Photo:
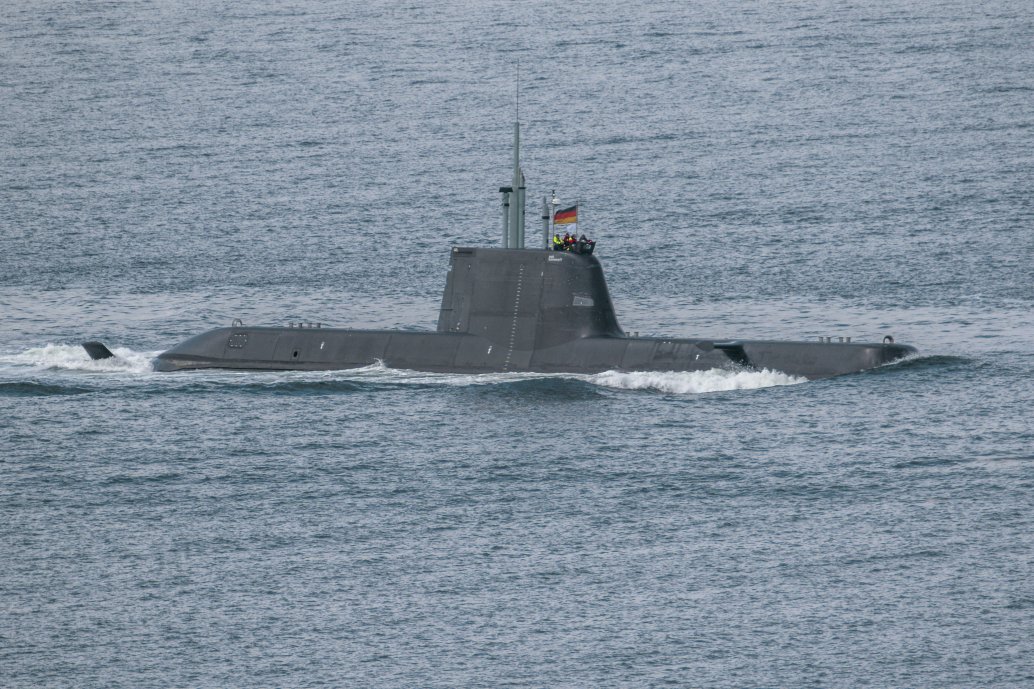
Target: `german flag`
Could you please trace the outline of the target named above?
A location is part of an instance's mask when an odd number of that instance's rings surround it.
[[[554,224],[557,225],[576,224],[578,220],[577,216],[578,212],[578,207],[577,204],[570,207],[557,211],[554,217]]]

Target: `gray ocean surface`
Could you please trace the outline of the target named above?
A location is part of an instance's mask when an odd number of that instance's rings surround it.
[[[0,687],[1034,687],[1034,6],[1029,1],[832,3],[436,1],[69,2],[8,0],[0,13]],[[741,338],[893,337],[919,347],[919,357],[870,372],[804,384],[772,372],[460,376],[370,368],[328,373],[152,373],[151,356],[212,326],[318,321],[339,326],[434,328],[451,244],[499,245],[499,186],[509,184],[518,60],[530,236],[544,194],[582,203],[582,228],[596,240],[622,326],[641,333]],[[101,338],[121,356],[91,363],[77,344]]]

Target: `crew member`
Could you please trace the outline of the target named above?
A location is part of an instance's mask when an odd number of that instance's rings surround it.
[[[554,234],[552,241],[553,247],[552,247],[554,251],[561,251],[565,248],[563,242],[558,234]]]

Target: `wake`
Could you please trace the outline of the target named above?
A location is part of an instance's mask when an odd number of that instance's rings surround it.
[[[9,367],[30,367],[38,370],[102,372],[115,373],[153,373],[152,360],[161,352],[140,352],[125,348],[113,348],[114,358],[98,360],[92,360],[81,345],[48,344],[42,347],[29,349],[21,353],[0,355],[0,366]]]
[[[153,360],[160,352],[144,352],[122,347],[112,348],[113,358],[92,360],[81,345],[48,344],[18,353],[0,355],[0,367],[9,378],[20,379],[24,373],[73,372],[146,375],[152,381],[162,380],[179,384],[187,382],[229,387],[259,385],[266,389],[282,386],[296,389],[300,386],[324,387],[328,384],[343,383],[361,387],[426,388],[526,385],[528,381],[551,381],[572,380],[600,388],[629,391],[649,391],[681,395],[756,389],[804,383],[807,379],[769,370],[756,371],[715,369],[691,372],[630,372],[608,371],[596,374],[567,374],[520,372],[499,372],[475,374],[433,373],[389,368],[379,362],[362,368],[327,371],[236,371],[212,369],[159,374],[153,370]]]

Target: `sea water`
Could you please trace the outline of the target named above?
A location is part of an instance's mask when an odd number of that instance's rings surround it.
[[[0,686],[741,687],[1025,687],[1034,685],[1034,309],[1034,8],[1027,2],[737,3],[268,2],[183,4],[153,0],[129,3],[5,3],[0,12]],[[341,372],[153,372],[153,356],[189,336],[240,317],[248,325],[317,321],[336,326],[433,329],[451,245],[497,246],[501,235],[498,187],[509,182],[518,61],[530,238],[537,238],[542,195],[580,203],[581,230],[596,239],[622,327],[646,335],[880,341],[886,334],[919,347],[919,356],[865,373],[808,383],[773,371],[444,375],[371,367]],[[118,356],[94,363],[78,344],[100,338]]]

